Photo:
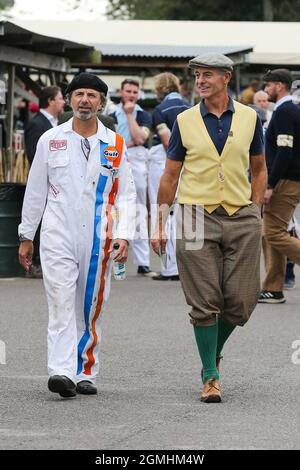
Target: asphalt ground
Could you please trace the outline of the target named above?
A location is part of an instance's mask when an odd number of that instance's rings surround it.
[[[226,345],[221,368],[222,404],[206,404],[200,402],[200,363],[184,297],[179,282],[158,282],[136,275],[135,268],[129,262],[126,281],[113,281],[110,299],[103,317],[103,330],[101,360],[101,372],[98,383],[99,391],[97,396],[78,396],[74,399],[65,400],[47,390],[46,347],[47,310],[42,281],[33,279],[0,279],[0,343],[6,352],[6,364],[0,364],[0,449],[160,449],[300,449],[299,423],[300,419],[300,365],[292,363],[293,342],[300,339],[300,270],[296,268],[296,288],[287,293],[288,303],[280,305],[258,305],[246,327],[236,329]],[[153,267],[158,269],[158,260],[153,257]]]

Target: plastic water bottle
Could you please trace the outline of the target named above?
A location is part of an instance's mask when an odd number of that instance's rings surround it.
[[[113,263],[113,267],[114,279],[117,280],[124,280],[126,277],[126,272],[125,263],[121,263],[117,261],[114,261]],[[117,244],[114,244],[114,254],[119,248],[119,244],[115,243]]]

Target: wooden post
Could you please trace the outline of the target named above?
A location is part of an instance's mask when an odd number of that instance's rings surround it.
[[[195,97],[195,77],[193,71],[190,69],[185,68],[184,71],[183,76],[183,80],[186,84],[186,86],[188,93],[187,95],[183,95],[184,99],[185,99],[192,105],[194,105]]]
[[[235,68],[235,86],[236,100],[238,100],[240,95],[241,88],[240,87],[240,65],[236,65]]]
[[[56,76],[54,71],[51,71],[49,75],[50,77],[51,86],[56,86],[57,84]]]
[[[12,182],[12,176],[14,163],[13,142],[14,106],[14,95],[15,73],[15,65],[10,65],[9,63],[8,68],[8,80],[7,103],[7,125],[6,148],[6,154],[8,159],[7,182]]]

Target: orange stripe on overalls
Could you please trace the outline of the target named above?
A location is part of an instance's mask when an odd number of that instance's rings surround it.
[[[108,200],[108,205],[106,209],[107,222],[106,233],[106,239],[104,249],[104,257],[102,263],[101,277],[97,303],[94,317],[92,321],[92,332],[93,342],[87,352],[88,361],[84,367],[84,374],[91,375],[91,369],[95,362],[93,351],[98,341],[98,337],[96,331],[96,322],[100,315],[103,303],[105,284],[105,277],[107,266],[109,259],[109,250],[112,239],[112,223],[111,208],[114,204],[116,195],[118,191],[118,187],[119,183],[118,178],[116,178],[111,189]],[[118,134],[116,134],[116,149],[118,153],[118,156],[112,160],[113,168],[119,168],[121,161],[124,144],[124,139]],[[112,147],[108,147],[109,151]]]

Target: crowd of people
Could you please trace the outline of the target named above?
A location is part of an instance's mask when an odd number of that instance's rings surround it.
[[[108,107],[106,100],[108,87],[99,77],[85,72],[78,74],[67,86],[65,99],[58,87],[47,87],[43,90],[40,109],[25,131],[26,149],[32,164],[26,191],[20,228],[20,262],[29,273],[34,265],[44,278],[49,310],[48,349],[49,390],[64,397],[97,393],[96,380],[99,363],[100,318],[110,290],[110,273],[113,260],[123,262],[127,259],[129,243],[138,274],[157,281],[180,280],[187,302],[191,307],[190,317],[203,368],[201,374],[204,385],[200,399],[207,403],[221,401],[220,368],[223,346],[236,327],[245,325],[258,302],[271,304],[286,302],[282,289],[294,287],[293,262],[300,264],[299,228],[293,212],[300,200],[300,164],[299,153],[300,107],[293,103],[291,94],[292,76],[287,69],[275,69],[265,74],[260,91],[257,80],[242,94],[240,102],[231,98],[228,90],[234,63],[223,54],[205,53],[190,60],[189,67],[194,71],[196,87],[202,101],[193,107],[181,96],[179,78],[167,71],[154,77],[155,90],[159,102],[152,115],[138,104],[140,86],[137,80],[125,79],[120,85],[120,104]],[[154,251],[162,257],[160,273],[152,272],[150,264],[150,240]],[[204,226],[200,239],[188,237],[187,221]],[[266,276],[261,289],[260,280],[261,242],[265,259]],[[72,111],[58,124],[66,100]],[[151,231],[148,221],[149,207],[151,212]]]

